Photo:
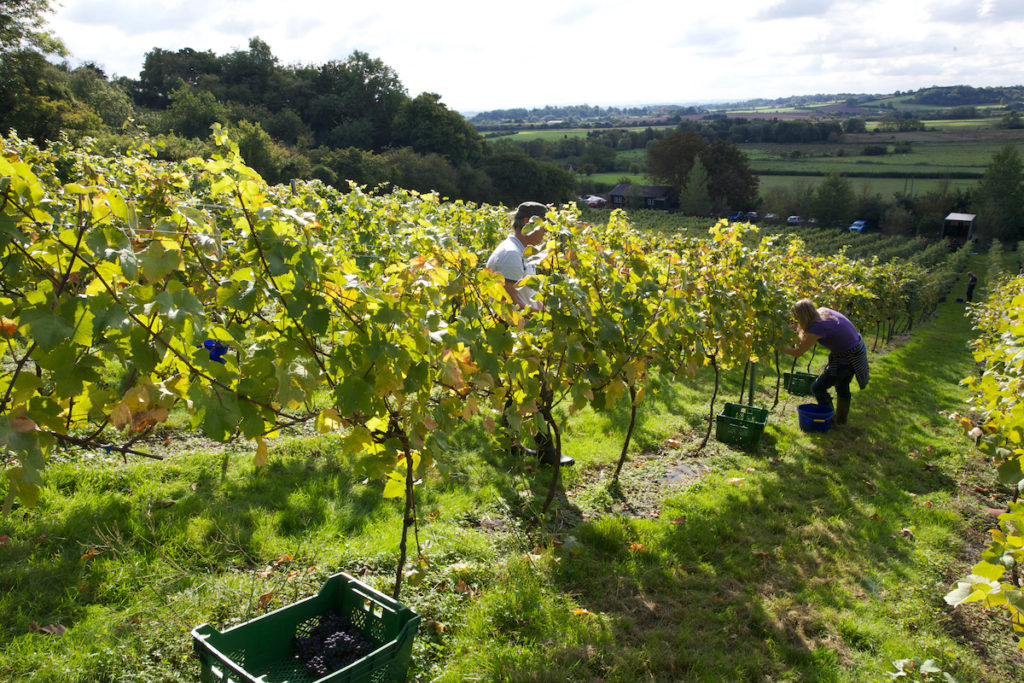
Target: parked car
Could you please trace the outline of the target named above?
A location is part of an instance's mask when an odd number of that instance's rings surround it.
[[[790,215],[786,221],[787,225],[804,225],[804,220],[800,216],[796,215]]]
[[[745,216],[746,220],[751,221],[757,221],[760,217],[759,213],[755,211],[748,211]]]
[[[727,218],[730,222],[741,221],[745,220],[745,212],[739,211],[728,214]]]
[[[775,223],[778,219],[778,215],[774,213],[766,213],[764,218],[766,223]]]
[[[862,220],[855,220],[849,227],[849,231],[854,232],[861,233],[865,232],[867,228],[866,221]]]
[[[584,204],[591,208],[601,208],[607,205],[607,201],[605,198],[595,195],[589,195],[581,198],[581,200]]]

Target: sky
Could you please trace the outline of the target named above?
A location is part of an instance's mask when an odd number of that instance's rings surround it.
[[[465,113],[505,108],[584,104],[604,106],[711,103],[823,93],[889,93],[939,85],[1021,85],[1024,50],[1024,0],[653,0],[633,4],[615,0],[520,0],[504,3],[445,0],[56,0],[48,25],[69,47],[71,65],[93,61],[109,74],[137,79],[146,53],[155,48],[209,50],[219,55],[247,48],[250,37],[259,36],[283,65],[317,65],[346,58],[357,49],[393,68],[410,95],[435,92],[449,108]]]

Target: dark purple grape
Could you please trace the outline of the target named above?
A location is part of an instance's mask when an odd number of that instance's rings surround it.
[[[293,641],[293,649],[295,658],[303,663],[310,674],[319,678],[339,670],[369,654],[373,648],[346,619],[334,612],[327,612],[318,619],[308,636],[294,636]]]

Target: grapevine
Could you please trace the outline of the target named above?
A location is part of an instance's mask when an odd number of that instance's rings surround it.
[[[549,310],[526,316],[509,301],[500,277],[482,267],[509,224],[505,208],[442,201],[435,195],[398,190],[379,195],[354,186],[344,194],[315,180],[271,188],[242,161],[233,142],[217,128],[215,156],[178,163],[158,162],[144,143],[120,157],[106,158],[61,145],[47,151],[14,137],[5,138],[0,159],[0,265],[4,274],[0,303],[0,439],[9,483],[3,509],[36,504],[47,457],[57,448],[102,448],[126,455],[144,455],[147,438],[176,411],[187,415],[189,426],[217,441],[252,441],[256,466],[268,462],[270,436],[304,422],[342,434],[341,448],[356,454],[366,475],[384,481],[383,497],[403,500],[404,514],[394,594],[401,590],[411,531],[416,563],[428,562],[418,542],[415,484],[444,457],[452,432],[478,416],[485,428],[503,421],[512,435],[547,429],[561,451],[561,410],[609,410],[628,399],[632,416],[617,468],[625,461],[637,412],[653,369],[674,377],[709,364],[717,373],[708,426],[718,393],[718,372],[775,357],[776,348],[792,344],[788,307],[803,296],[844,311],[860,328],[884,330],[886,337],[934,307],[963,261],[931,251],[921,261],[850,259],[843,253],[815,254],[797,237],[762,234],[755,226],[718,223],[703,235],[641,232],[619,211],[603,225],[583,222],[575,208],[552,209],[550,237],[537,251],[540,273],[533,281]],[[549,506],[560,477],[556,466],[545,505]]]

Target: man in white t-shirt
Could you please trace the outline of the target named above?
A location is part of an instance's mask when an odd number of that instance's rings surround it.
[[[548,232],[540,221],[532,220],[538,217],[543,220],[549,208],[537,202],[524,202],[518,206],[513,219],[513,233],[498,245],[487,260],[487,268],[503,276],[506,291],[514,303],[523,308],[528,308],[535,311],[542,311],[547,309],[541,301],[534,299],[536,292],[528,287],[516,287],[517,283],[527,276],[535,274],[535,268],[533,264],[526,261],[524,254],[526,247],[540,245]],[[539,224],[529,234],[524,234],[523,230],[532,221]]]
[[[486,267],[503,276],[505,289],[512,301],[519,307],[539,312],[548,310],[541,300],[534,299],[536,292],[527,286],[517,287],[517,283],[527,276],[535,274],[535,266],[526,260],[524,253],[527,247],[536,246],[542,243],[547,233],[543,220],[549,210],[547,206],[537,202],[524,202],[518,206],[513,218],[513,233],[497,246],[488,259]],[[574,464],[574,460],[567,456],[559,454],[547,434],[539,434],[534,437],[538,447],[535,451],[518,443],[513,450],[519,453],[536,456],[545,464],[559,464],[566,466]],[[524,234],[524,229],[532,223],[536,225],[531,232]]]

